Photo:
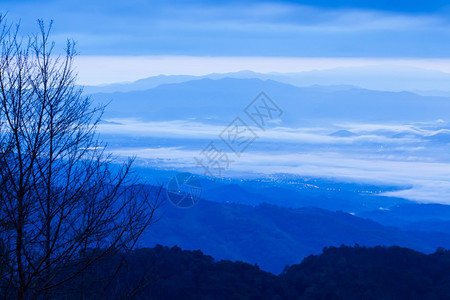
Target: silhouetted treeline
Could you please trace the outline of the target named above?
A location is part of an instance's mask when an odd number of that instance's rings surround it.
[[[242,262],[220,261],[216,262],[211,256],[205,255],[200,251],[184,251],[177,247],[158,247],[142,249],[127,254],[115,255],[97,264],[94,269],[84,276],[77,290],[74,285],[63,287],[66,291],[60,291],[73,299],[119,298],[152,299],[448,299],[450,292],[450,251],[439,249],[433,254],[428,255],[405,248],[395,247],[350,247],[346,246],[325,248],[321,255],[313,255],[306,258],[299,264],[286,267],[283,273],[277,276],[259,269],[259,267]],[[110,279],[106,279],[105,274],[110,274]]]
[[[427,255],[407,248],[395,247],[382,247],[378,246],[373,248],[342,246],[338,248],[333,247],[325,248],[321,255],[307,257],[300,264],[291,266],[285,270],[281,276],[291,292],[303,299],[450,299],[450,252],[439,248],[435,253]]]

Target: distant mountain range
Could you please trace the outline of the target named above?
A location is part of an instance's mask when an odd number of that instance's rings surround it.
[[[373,65],[375,66],[340,68],[292,73],[258,73],[250,71],[244,71],[228,73],[214,73],[201,76],[181,75],[162,75],[145,78],[134,82],[110,84],[99,86],[85,86],[85,93],[89,94],[101,92],[124,92],[150,89],[163,84],[170,84],[202,79],[214,79],[214,80],[226,78],[271,80],[302,87],[315,85],[330,86],[335,86],[334,89],[348,89],[354,87],[377,90],[388,91],[409,91],[428,96],[450,96],[450,74],[442,72],[410,67],[398,66],[394,67],[382,65]]]
[[[281,126],[296,126],[324,121],[333,122],[411,122],[443,120],[450,120],[450,99],[445,97],[429,97],[407,92],[386,92],[347,87],[340,89],[316,86],[310,87],[299,87],[271,80],[224,78],[215,80],[211,79],[194,80],[180,83],[163,84],[148,90],[110,93],[98,93],[90,95],[95,103],[110,103],[105,114],[105,118],[136,118],[144,120],[160,121],[167,120],[193,120],[203,122],[229,122],[243,110],[262,90],[284,111]]]

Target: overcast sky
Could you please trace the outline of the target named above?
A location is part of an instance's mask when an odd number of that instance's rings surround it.
[[[42,1],[0,0],[0,10],[7,13],[10,21],[21,20],[23,32],[27,33],[36,29],[35,19],[54,20],[53,37],[58,43],[69,37],[77,40],[80,56],[163,56],[230,57],[288,57],[416,59],[448,58],[450,53],[450,8],[443,0],[423,1],[366,1],[362,0],[330,1],[323,0],[285,1],[156,1],[141,0],[121,1],[102,0],[98,1],[86,0],[76,1],[46,0]],[[113,80],[105,78],[104,82]]]
[[[51,1],[12,0],[0,1],[2,10],[8,12],[10,19],[21,19],[25,29],[30,30],[36,18],[55,19],[54,34],[65,37],[72,37],[80,42],[79,49],[82,55],[144,55],[167,54],[177,55],[262,56],[368,57],[449,57],[450,43],[445,41],[450,38],[449,9],[442,0],[422,1],[359,1],[355,0],[335,1],[163,1],[136,0],[132,1],[94,1],[90,0],[72,1],[55,0]]]

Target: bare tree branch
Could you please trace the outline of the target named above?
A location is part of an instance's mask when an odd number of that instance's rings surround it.
[[[41,296],[49,297],[52,291],[78,277],[95,262],[113,253],[132,249],[143,232],[151,223],[157,204],[157,197],[152,196],[130,173],[133,158],[119,167],[114,166],[112,156],[105,151],[105,145],[100,142],[96,133],[96,127],[101,117],[104,107],[93,107],[90,99],[82,95],[81,89],[76,86],[76,75],[73,70],[73,60],[76,54],[74,41],[68,40],[64,56],[54,56],[55,45],[49,38],[52,25],[46,26],[42,20],[38,22],[40,32],[23,40],[19,38],[19,28],[8,24],[4,18],[0,16],[0,161],[1,165],[0,182],[0,287],[7,299],[14,293],[18,299]]]

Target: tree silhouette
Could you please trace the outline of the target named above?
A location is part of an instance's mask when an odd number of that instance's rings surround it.
[[[131,159],[117,167],[96,134],[96,129],[104,107],[93,108],[90,99],[82,95],[82,90],[75,85],[76,77],[72,64],[76,54],[73,40],[67,40],[64,55],[58,56],[54,54],[55,44],[48,38],[52,25],[46,27],[40,20],[38,33],[25,38],[20,38],[18,25],[12,25],[2,16],[0,20],[0,165],[0,282],[5,298],[15,296],[19,299],[42,296],[49,297],[56,288],[77,278],[76,282],[83,285],[83,272],[96,261],[118,251],[125,251],[132,248],[143,231],[150,224],[158,201],[130,175]]]

